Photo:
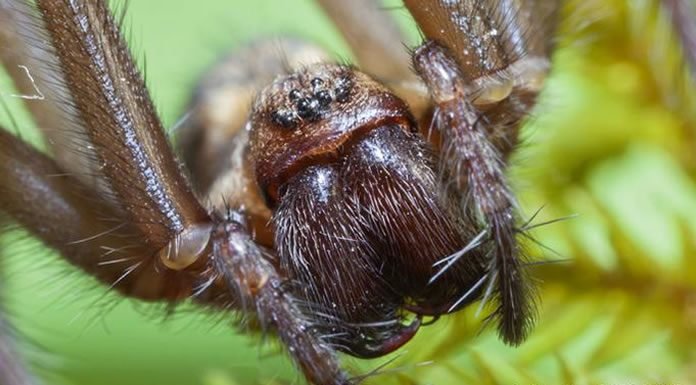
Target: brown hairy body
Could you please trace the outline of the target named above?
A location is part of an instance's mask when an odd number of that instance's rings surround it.
[[[241,312],[261,328],[276,333],[308,381],[314,384],[349,384],[358,382],[339,365],[338,351],[365,358],[380,357],[405,345],[429,317],[436,319],[481,298],[495,304],[493,312],[502,339],[515,346],[524,340],[534,320],[533,291],[526,276],[524,251],[516,239],[524,229],[505,172],[508,156],[516,148],[519,125],[533,107],[548,70],[558,2],[405,1],[405,5],[421,28],[426,41],[412,53],[391,47],[400,39],[392,21],[366,0],[347,6],[339,1],[320,1],[353,46],[362,68],[330,63],[327,55],[305,43],[289,40],[275,41],[275,53],[259,41],[220,63],[202,83],[191,105],[193,115],[180,131],[175,146],[171,146],[121,34],[119,24],[102,1],[0,0],[0,18],[6,25],[0,56],[21,91],[31,86],[11,64],[20,61],[30,68],[49,101],[31,111],[53,145],[46,156],[3,129],[0,135],[0,212],[57,251],[68,261],[128,297],[177,305],[186,300],[214,310]],[[357,20],[376,17],[375,38],[361,35]],[[427,100],[421,106],[404,100]],[[421,87],[403,87],[408,81]]]

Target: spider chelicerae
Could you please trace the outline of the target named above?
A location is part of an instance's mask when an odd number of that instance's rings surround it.
[[[387,19],[370,23],[369,35],[388,39],[371,41],[351,18],[345,4],[325,2],[341,28],[351,37],[361,68],[313,63],[329,57],[308,43],[287,39],[253,43],[220,63],[203,81],[177,131],[176,149],[187,168],[179,167],[111,19],[100,3],[37,2],[47,24],[46,39],[29,39],[39,33],[37,19],[17,1],[7,1],[10,22],[18,22],[18,48],[3,50],[5,64],[24,96],[40,92],[41,102],[28,106],[49,140],[52,156],[47,158],[9,134],[3,134],[3,211],[74,264],[126,296],[174,304],[189,300],[211,309],[240,311],[248,316],[247,326],[277,333],[311,383],[351,383],[335,358],[336,351],[367,358],[384,355],[405,344],[422,325],[481,298],[497,303],[491,316],[505,341],[516,345],[524,339],[534,314],[524,270],[524,253],[516,240],[525,229],[504,173],[507,157],[515,149],[518,126],[531,109],[548,73],[556,2],[484,3],[449,1],[427,3],[407,2],[428,41],[410,53],[393,37]],[[385,13],[370,12],[355,18],[361,22]],[[250,116],[245,110],[254,99]],[[368,6],[352,5],[364,12]]]

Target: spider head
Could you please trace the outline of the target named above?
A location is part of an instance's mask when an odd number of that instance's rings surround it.
[[[317,64],[279,78],[261,92],[254,103],[250,121],[250,141],[258,183],[268,198],[270,206],[277,204],[279,197],[278,189],[294,175],[310,166],[333,161],[341,156],[342,148],[374,129],[384,125],[396,125],[414,131],[413,119],[405,103],[383,86],[352,67],[333,64]]]

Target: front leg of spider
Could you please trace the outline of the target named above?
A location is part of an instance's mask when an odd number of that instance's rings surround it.
[[[416,21],[427,40],[413,55],[414,67],[429,89],[434,106],[432,122],[442,139],[441,147],[442,189],[454,188],[460,192],[460,214],[477,227],[476,234],[462,251],[438,262],[439,271],[432,279],[437,280],[464,255],[477,249],[488,256],[485,281],[480,281],[461,296],[466,300],[482,285],[484,302],[490,297],[496,298],[497,307],[489,319],[497,319],[499,334],[508,344],[518,345],[525,339],[533,323],[535,314],[533,287],[525,276],[525,252],[516,237],[524,234],[516,201],[505,175],[508,158],[519,142],[519,128],[535,105],[551,66],[550,59],[561,1],[555,0],[519,1],[514,2],[457,0],[445,1],[430,1],[404,0],[404,4]],[[458,301],[452,304],[453,309],[459,306]]]
[[[231,210],[224,219],[219,221],[213,229],[211,239],[213,247],[212,264],[228,288],[236,297],[247,314],[255,314],[263,328],[273,328],[311,384],[322,385],[347,385],[352,383],[342,370],[331,346],[315,335],[312,323],[299,309],[293,297],[284,287],[284,280],[273,265],[269,253],[256,245],[248,232],[243,213]]]
[[[517,229],[516,202],[504,173],[505,167],[502,156],[493,143],[489,140],[485,116],[468,100],[470,85],[465,83],[458,67],[444,47],[430,40],[414,51],[414,67],[429,87],[436,109],[433,119],[435,127],[444,135],[444,146],[443,159],[452,158],[456,160],[456,170],[448,169],[452,178],[463,178],[456,183],[465,189],[464,209],[480,224],[482,236],[491,240],[488,252],[492,257],[487,269],[488,293],[494,289],[498,296],[499,304],[493,316],[499,320],[500,335],[510,344],[519,344],[524,340],[528,331],[533,310],[520,256],[522,252],[516,238]],[[482,241],[475,246],[485,245]]]

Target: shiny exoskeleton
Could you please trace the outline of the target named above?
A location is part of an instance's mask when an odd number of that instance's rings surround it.
[[[193,116],[177,137],[177,151],[171,147],[118,26],[104,1],[0,0],[0,56],[20,92],[40,88],[46,100],[28,106],[49,141],[50,155],[43,154],[6,131],[0,129],[0,212],[35,235],[71,263],[128,297],[175,304],[188,300],[213,309],[240,311],[257,321],[250,324],[275,331],[310,383],[336,385],[354,382],[338,363],[337,350],[361,357],[377,357],[398,349],[416,333],[426,317],[437,318],[482,298],[496,304],[491,317],[497,320],[501,337],[510,344],[524,341],[534,319],[533,293],[525,272],[525,254],[517,239],[524,227],[505,174],[508,157],[516,146],[519,126],[535,104],[549,67],[558,0],[493,0],[403,1],[428,39],[410,54],[401,48],[399,33],[391,20],[370,1],[319,0],[348,39],[362,68],[335,64],[320,50],[292,39],[254,43],[225,60],[203,79],[191,105]],[[0,378],[20,384],[0,365]],[[34,76],[29,83],[20,68],[28,68]],[[268,54],[280,45],[285,57]],[[181,154],[188,173],[179,165],[176,152]]]

